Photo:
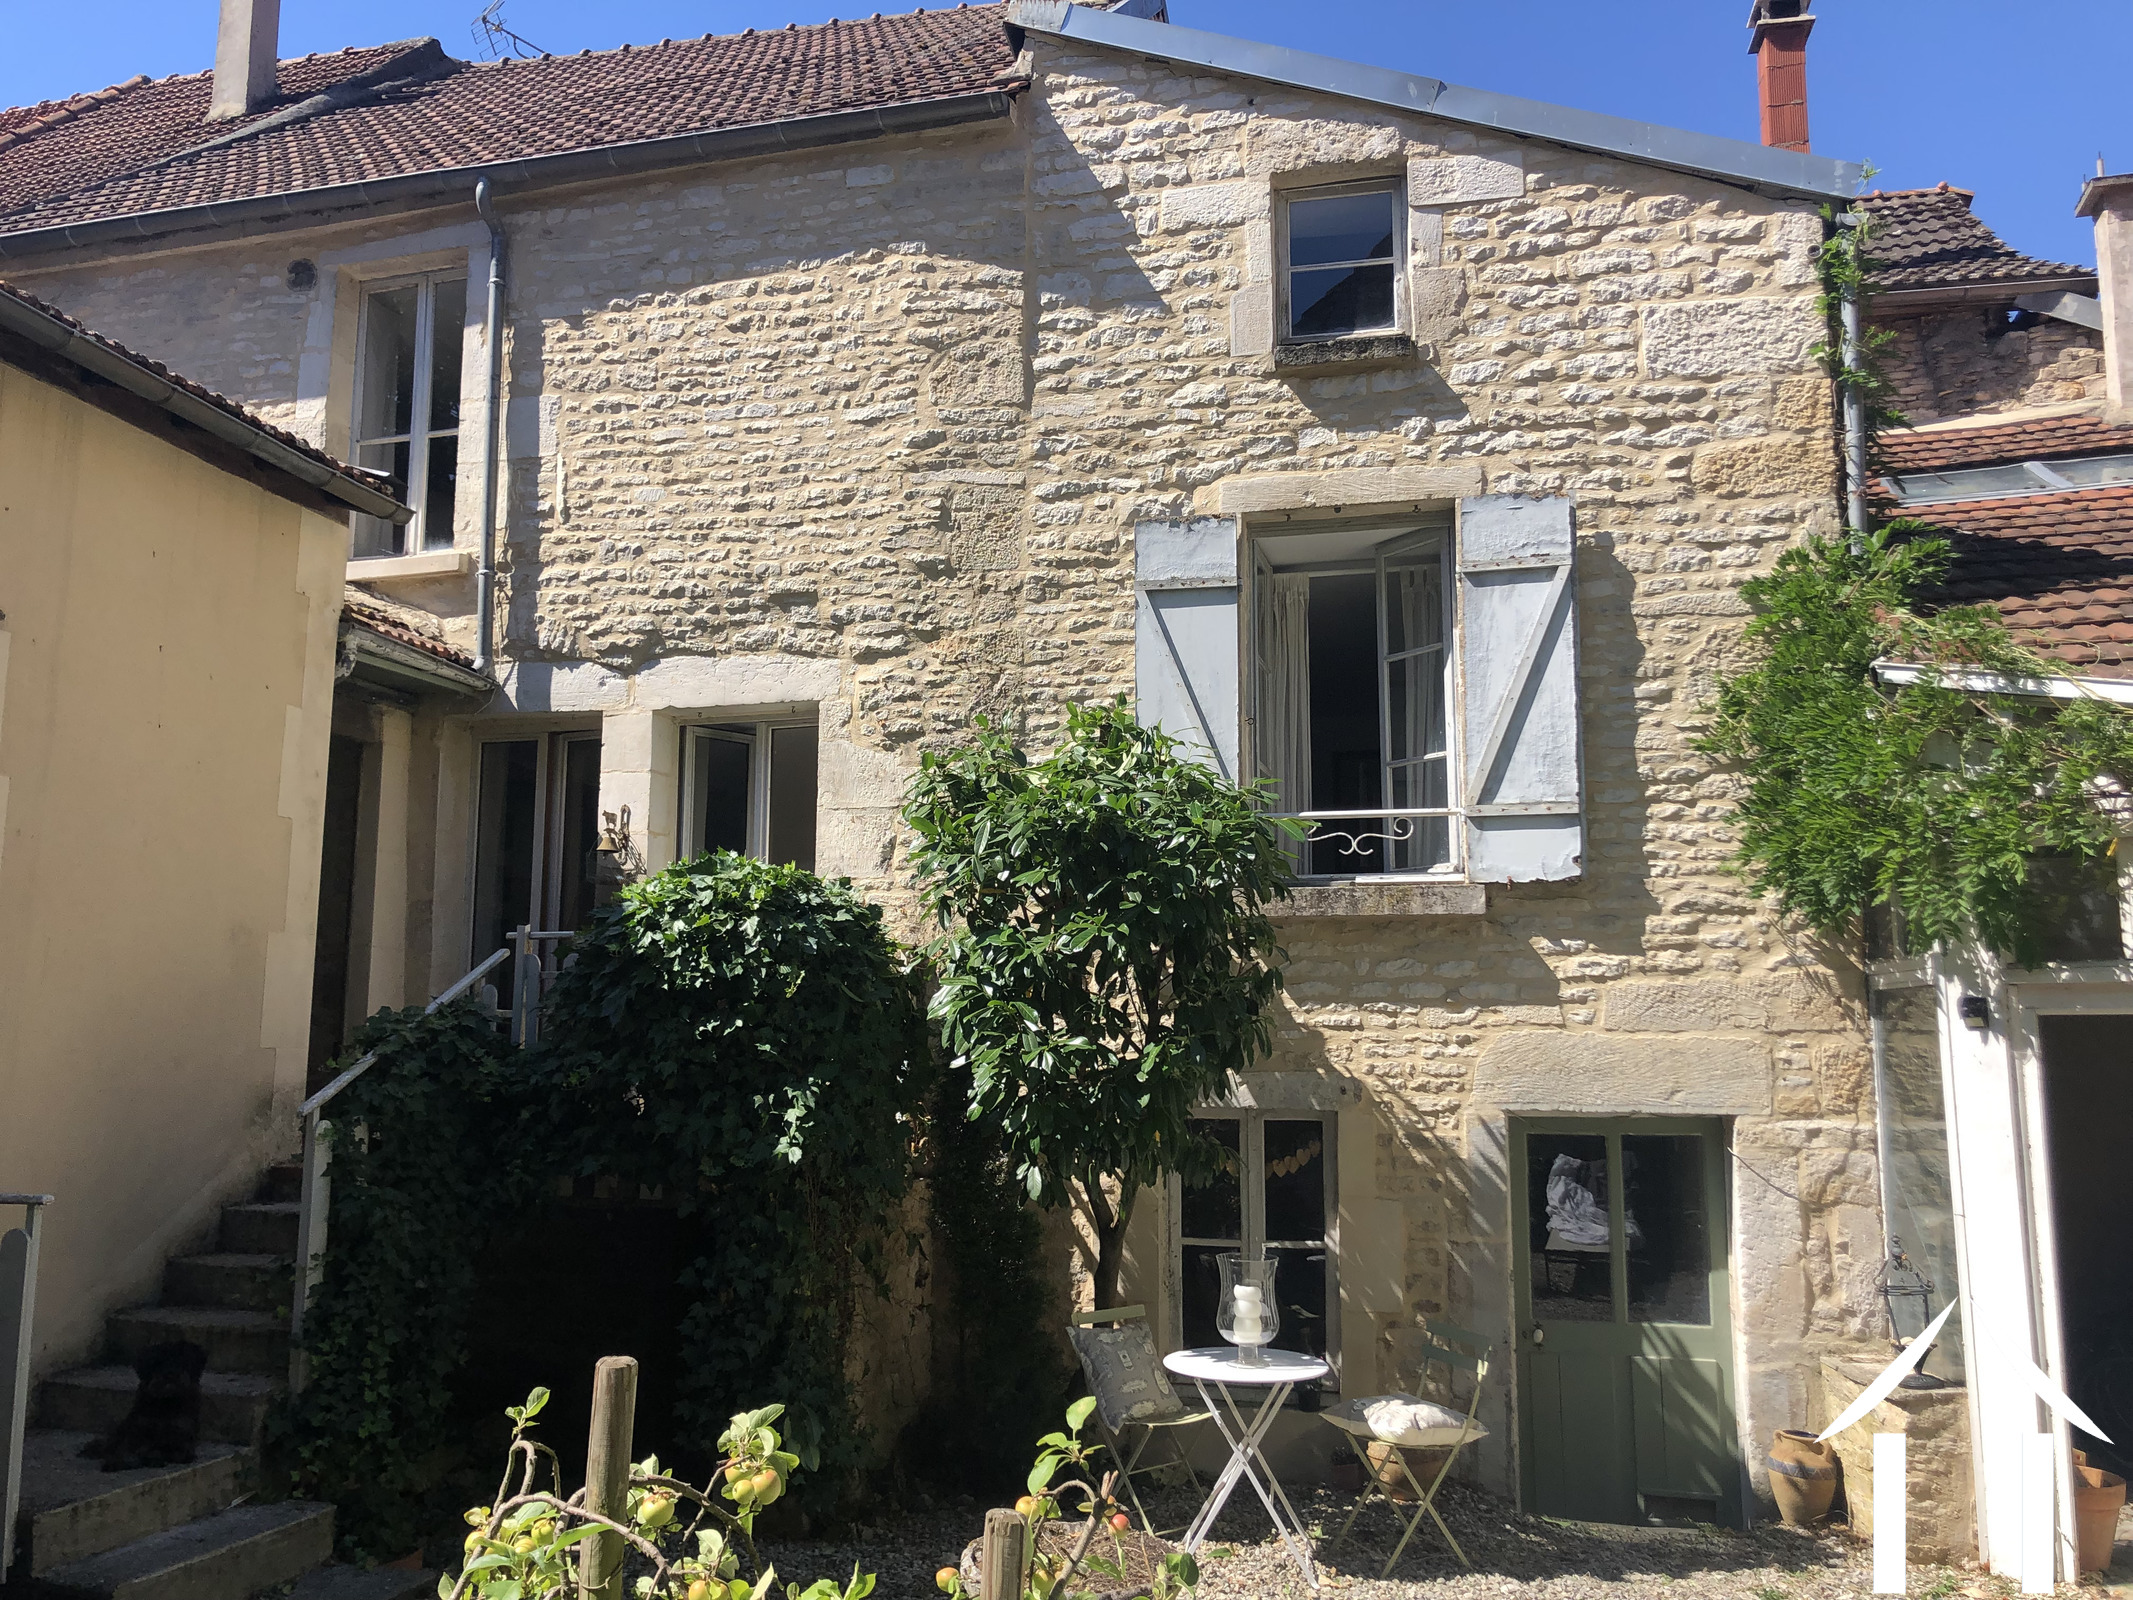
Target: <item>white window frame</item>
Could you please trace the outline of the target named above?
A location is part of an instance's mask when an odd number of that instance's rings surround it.
[[[1325,1236],[1318,1244],[1326,1253],[1326,1360],[1333,1373],[1321,1387],[1338,1393],[1341,1367],[1338,1116],[1337,1110],[1214,1106],[1195,1109],[1194,1119],[1239,1121],[1240,1198],[1244,1236],[1240,1247],[1248,1256],[1265,1247],[1314,1247],[1313,1242],[1265,1239],[1265,1123],[1269,1120],[1315,1122],[1321,1127]],[[1171,1348],[1182,1348],[1184,1337],[1185,1249],[1189,1246],[1224,1246],[1231,1241],[1186,1236],[1183,1232],[1183,1181],[1175,1172],[1170,1177],[1169,1264],[1176,1292],[1172,1297],[1168,1333]],[[1258,1174],[1258,1182],[1242,1182],[1244,1174]]]
[[[1426,647],[1443,651],[1442,684],[1445,723],[1444,774],[1446,803],[1440,807],[1381,808],[1373,810],[1308,809],[1271,815],[1330,825],[1314,829],[1311,838],[1346,835],[1358,846],[1372,837],[1386,838],[1387,847],[1404,839],[1356,832],[1336,825],[1381,820],[1444,818],[1447,836],[1446,861],[1425,869],[1378,873],[1323,871],[1296,874],[1299,881],[1463,881],[1466,824],[1463,803],[1463,696],[1460,691],[1461,631],[1459,625],[1455,522],[1449,519],[1405,519],[1387,524],[1281,525],[1248,531],[1253,555],[1241,622],[1246,665],[1247,723],[1246,771],[1256,775],[1266,770],[1260,756],[1259,584],[1276,574],[1320,576],[1376,574],[1374,616],[1378,634],[1376,690],[1378,699],[1381,792],[1389,803],[1392,763],[1383,758],[1391,744],[1384,572],[1387,556],[1405,553],[1392,547],[1435,536],[1444,606],[1440,645]],[[1269,536],[1288,537],[1316,533],[1373,535],[1369,555],[1274,566],[1260,541]]]
[[[486,733],[475,739],[472,792],[474,801],[468,821],[466,869],[467,940],[471,965],[492,952],[477,948],[482,842],[481,788],[487,746],[526,743],[535,744],[534,803],[532,826],[533,856],[529,866],[530,914],[534,929],[545,929],[560,909],[563,889],[565,808],[569,745],[583,743],[602,744],[602,728],[576,726]],[[593,826],[597,835],[600,820],[596,815]]]
[[[439,538],[427,525],[428,458],[431,441],[448,436],[463,443],[463,428],[431,429],[424,426],[430,414],[436,291],[440,284],[455,282],[471,285],[471,273],[454,267],[363,282],[356,333],[354,378],[350,419],[350,462],[360,466],[365,446],[408,443],[410,453],[406,495],[415,516],[388,536],[399,539],[404,548],[351,556],[352,560],[392,559],[453,549],[456,529],[447,526]],[[413,384],[410,397],[409,432],[365,437],[362,431],[367,386],[372,379],[366,358],[373,302],[377,295],[413,286],[417,289]],[[458,465],[462,480],[469,464],[462,448]],[[461,414],[465,413],[465,391],[462,379]]]
[[[1407,274],[1408,244],[1404,181],[1390,177],[1278,192],[1276,199],[1276,320],[1277,342],[1284,345],[1313,345],[1354,338],[1383,337],[1407,333],[1409,325]],[[1386,192],[1394,198],[1394,231],[1390,261],[1393,283],[1393,318],[1389,325],[1334,334],[1299,334],[1294,331],[1291,301],[1292,280],[1290,207],[1298,202]],[[1381,264],[1385,258],[1373,257],[1353,262],[1316,263],[1305,269],[1315,271],[1339,267]]]
[[[750,744],[752,755],[750,763],[746,854],[757,860],[767,859],[769,849],[771,738],[777,729],[803,727],[818,729],[815,803],[820,811],[819,718],[814,715],[785,714],[766,717],[734,716],[693,720],[683,727],[680,795],[682,808],[678,832],[682,848],[679,859],[690,860],[703,852],[696,755],[698,741],[712,739]]]

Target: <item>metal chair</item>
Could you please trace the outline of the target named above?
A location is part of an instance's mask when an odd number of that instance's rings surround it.
[[[1425,1516],[1433,1520],[1455,1555],[1471,1571],[1472,1564],[1433,1504],[1460,1452],[1470,1443],[1488,1436],[1489,1430],[1475,1419],[1489,1367],[1492,1344],[1481,1336],[1445,1322],[1429,1320],[1424,1326],[1423,1380],[1432,1365],[1446,1368],[1448,1393],[1456,1388],[1458,1371],[1471,1374],[1472,1392],[1463,1412],[1403,1393],[1349,1399],[1321,1414],[1356,1440],[1390,1444],[1401,1473],[1418,1496],[1414,1512],[1380,1575],[1387,1579]],[[1383,1491],[1388,1504],[1398,1506],[1358,1443],[1358,1454],[1364,1455],[1365,1485],[1350,1515],[1328,1547],[1329,1552],[1345,1540],[1373,1493]],[[1445,1460],[1426,1489],[1417,1479],[1405,1453],[1406,1449],[1446,1449]]]
[[[1138,1494],[1135,1479],[1183,1467],[1196,1492],[1202,1486],[1178,1435],[1167,1435],[1171,1459],[1142,1466],[1141,1459],[1157,1432],[1210,1421],[1208,1411],[1190,1409],[1170,1382],[1148,1326],[1143,1305],[1074,1314],[1069,1334],[1091,1392],[1097,1398],[1097,1417],[1143,1529],[1154,1535],[1176,1531],[1155,1529]],[[1137,1442],[1128,1437],[1138,1428]]]

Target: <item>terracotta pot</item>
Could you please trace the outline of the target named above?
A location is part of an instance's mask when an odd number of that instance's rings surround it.
[[[1340,1455],[1331,1461],[1329,1477],[1334,1489],[1351,1496],[1362,1492],[1365,1483],[1364,1466],[1360,1459],[1350,1455]]]
[[[1818,1442],[1812,1432],[1778,1429],[1766,1461],[1772,1493],[1785,1524],[1805,1527],[1827,1516],[1840,1480],[1841,1466],[1833,1444]]]
[[[1417,1493],[1400,1467],[1398,1456],[1405,1455],[1408,1469],[1424,1491],[1428,1490],[1441,1472],[1450,1453],[1448,1448],[1400,1448],[1375,1439],[1364,1442],[1369,1465],[1378,1482],[1395,1502],[1411,1504],[1418,1499]]]
[[[2127,1485],[2124,1477],[2085,1464],[2085,1459],[2077,1452],[2074,1493],[2077,1529],[2077,1569],[2082,1572],[2106,1570],[2111,1563],[2119,1513],[2127,1498]]]

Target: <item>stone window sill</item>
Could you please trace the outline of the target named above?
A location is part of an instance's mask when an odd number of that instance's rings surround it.
[[[451,549],[397,557],[352,558],[347,564],[347,581],[368,584],[426,580],[463,576],[474,571],[476,563],[474,551]]]
[[[1276,344],[1270,358],[1271,370],[1277,373],[1367,369],[1415,365],[1431,360],[1432,350],[1404,333],[1394,333]]]
[[[1273,920],[1334,917],[1394,917],[1398,916],[1479,917],[1487,913],[1486,891],[1483,885],[1444,881],[1386,879],[1309,881],[1292,884],[1288,898],[1266,908]]]

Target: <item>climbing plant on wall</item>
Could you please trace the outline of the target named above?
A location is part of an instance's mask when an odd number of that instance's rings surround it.
[[[1756,615],[1744,634],[1751,661],[1722,684],[1714,726],[1701,747],[1739,766],[1748,786],[1737,815],[1737,862],[1751,884],[1820,932],[1853,933],[1868,911],[1899,909],[1911,948],[1971,938],[2026,965],[2042,958],[2071,883],[2108,884],[2133,774],[2133,714],[2095,698],[2054,699],[2004,692],[2010,682],[2065,673],[2017,642],[1991,606],[1947,604],[1938,597],[1954,556],[1949,543],[1919,521],[1899,520],[1800,543],[1741,589]],[[1859,396],[1871,431],[1889,420],[1869,338],[1845,353],[1835,322],[1844,295],[1861,293],[1871,271],[1870,240],[1860,228],[1836,229],[1821,258],[1830,339],[1823,352],[1840,387]],[[1888,660],[1929,668],[1921,682],[1891,682],[1875,666]]]

